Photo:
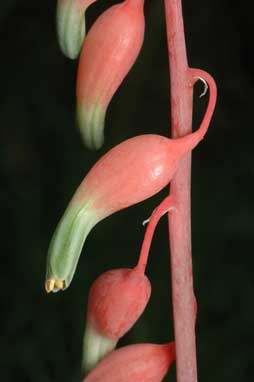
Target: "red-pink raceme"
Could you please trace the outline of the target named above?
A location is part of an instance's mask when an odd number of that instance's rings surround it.
[[[133,65],[141,49],[144,37],[144,17],[143,10],[144,0],[126,0],[121,3],[111,7],[102,14],[95,22],[90,29],[85,39],[82,49],[79,62],[77,78],[77,123],[86,146],[92,149],[97,149],[102,146],[104,139],[104,123],[106,111],[110,100]]]
[[[157,382],[161,381],[167,372],[170,366],[175,359],[175,347],[174,343],[169,343],[161,345],[153,344],[136,344],[120,348],[110,353],[85,377],[84,382]]]
[[[58,0],[57,3],[56,19],[57,29],[57,34],[60,47],[62,51],[68,58],[73,59],[77,58],[84,40],[86,31],[85,18],[85,11],[90,5],[97,0]]]
[[[122,268],[108,271],[99,276],[92,285],[89,294],[86,327],[84,338],[83,357],[83,363],[82,367],[85,372],[90,371],[106,354],[114,349],[118,341],[135,323],[144,311],[150,297],[151,291],[151,286],[149,281],[143,272],[136,269],[132,269]]]
[[[140,202],[156,194],[170,182],[180,160],[189,151],[199,143],[208,128],[202,123],[200,128],[193,133],[178,139],[171,139],[157,135],[142,135],[126,140],[109,151],[95,164],[79,186],[57,227],[50,244],[47,261],[46,290],[49,292],[67,288],[72,280],[85,239],[90,231],[99,221],[115,212]]]

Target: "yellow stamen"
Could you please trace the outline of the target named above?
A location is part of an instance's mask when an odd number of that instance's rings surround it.
[[[45,285],[46,292],[49,293],[53,291],[55,283],[55,280],[53,279],[48,279],[50,280],[46,280]]]
[[[60,290],[64,289],[64,280],[55,280],[55,284],[56,288]]]

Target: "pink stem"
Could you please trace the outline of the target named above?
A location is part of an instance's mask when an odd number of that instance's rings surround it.
[[[170,210],[175,208],[174,200],[171,196],[167,196],[161,203],[154,211],[151,217],[147,227],[142,245],[138,262],[135,268],[137,270],[143,273],[145,272],[146,267],[149,253],[152,239],[154,234],[155,229],[160,219],[164,214]]]
[[[171,257],[172,297],[173,306],[174,328],[176,348],[176,356],[177,382],[197,382],[196,348],[195,335],[195,316],[192,269],[191,246],[190,192],[191,180],[191,154],[187,154],[182,160],[172,181],[170,190],[177,203],[178,209],[178,213],[173,215],[169,220],[170,249]],[[166,21],[167,36],[169,59],[171,104],[171,127],[173,139],[188,134],[192,131],[192,116],[193,82],[190,84],[190,73],[188,67],[184,31],[181,0],[164,0]]]

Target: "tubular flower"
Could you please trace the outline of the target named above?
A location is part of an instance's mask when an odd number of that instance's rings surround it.
[[[144,0],[126,0],[120,4],[115,5],[111,7],[100,16],[93,25],[86,36],[80,57],[77,78],[77,122],[81,132],[85,145],[91,149],[98,149],[103,145],[104,137],[104,121],[107,108],[112,97],[127,74],[133,65],[140,51],[144,37],[144,17],[143,10]]]
[[[57,33],[60,47],[64,55],[71,59],[75,59],[79,54],[85,35],[86,31],[85,20],[85,11],[90,5],[97,0],[58,0],[57,3],[56,22],[57,20]]]
[[[118,269],[107,271],[97,278],[90,289],[88,305],[87,320],[84,342],[83,370],[88,373],[106,354],[114,349],[118,341],[134,324],[144,311],[150,297],[151,291],[151,286],[149,281],[143,272],[138,271],[135,269]]]
[[[197,145],[206,132],[206,128],[202,126],[196,132],[177,139],[170,139],[157,135],[142,135],[126,140],[109,151],[95,164],[79,186],[57,227],[50,244],[47,263],[46,290],[49,292],[67,288],[72,280],[84,242],[89,232],[99,221],[115,212],[140,202],[156,194],[170,182],[180,159],[188,152]]]
[[[171,364],[175,359],[175,347],[173,342],[168,344],[159,345],[153,344],[138,344],[126,346],[118,349],[109,354],[85,377],[84,382],[110,382],[114,381],[121,382],[156,382],[161,381],[167,372]]]

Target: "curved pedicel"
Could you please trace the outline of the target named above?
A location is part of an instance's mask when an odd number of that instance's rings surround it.
[[[123,2],[113,6],[106,10],[95,22],[90,29],[85,39],[82,49],[79,62],[77,78],[77,123],[86,146],[91,149],[98,149],[103,145],[104,137],[104,123],[106,111],[110,100],[133,65],[141,49],[144,37],[144,17],[143,10],[144,0],[126,0]]]
[[[64,55],[71,59],[77,58],[80,52],[85,36],[86,31],[85,18],[85,11],[90,5],[97,0],[58,0],[57,3],[56,17],[57,33],[59,44],[62,51]]]

